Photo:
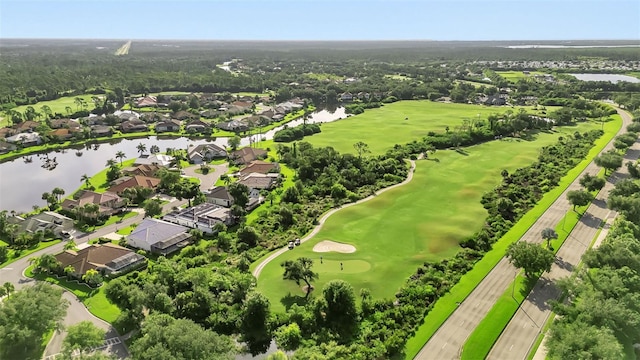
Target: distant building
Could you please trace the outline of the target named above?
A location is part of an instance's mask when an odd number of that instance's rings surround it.
[[[230,213],[230,209],[210,203],[204,203],[188,208],[175,211],[163,216],[163,220],[203,231],[207,233],[215,233],[214,226],[220,223],[227,225],[232,225],[234,222]]]

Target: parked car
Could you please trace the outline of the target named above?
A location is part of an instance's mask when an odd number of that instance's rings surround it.
[[[298,246],[301,244],[300,238],[296,238],[294,242],[295,245]]]
[[[74,239],[73,232],[69,231],[61,231],[61,233],[60,234],[63,240],[72,240]]]
[[[288,243],[288,247],[291,251],[292,248],[293,250],[295,246],[293,241],[289,241]]]

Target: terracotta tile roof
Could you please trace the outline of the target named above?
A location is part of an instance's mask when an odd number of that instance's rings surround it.
[[[279,164],[275,163],[266,162],[264,161],[255,160],[250,162],[247,166],[239,171],[242,176],[244,176],[253,173],[257,173],[266,174],[274,170],[279,169]]]
[[[138,186],[145,188],[149,188],[154,189],[159,185],[160,179],[156,178],[137,175],[129,178],[109,188],[108,191],[119,194],[127,188],[130,188]]]

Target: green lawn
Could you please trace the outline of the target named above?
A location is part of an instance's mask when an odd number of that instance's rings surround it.
[[[0,268],[5,267],[10,264],[33,253],[61,242],[58,238],[57,240],[48,241],[44,242],[40,242],[36,247],[30,249],[18,251],[11,249],[8,250],[8,258],[6,262],[0,263]],[[0,239],[0,246],[5,246],[9,244]]]
[[[420,139],[430,132],[445,132],[447,126],[452,130],[461,125],[464,119],[477,119],[480,113],[480,119],[486,119],[488,115],[505,112],[509,110],[516,112],[519,108],[505,107],[495,107],[461,104],[450,104],[427,101],[401,101],[389,104],[380,108],[367,110],[362,114],[334,122],[322,124],[321,128],[322,132],[304,139],[316,146],[331,146],[340,152],[354,152],[353,144],[359,141],[367,143],[373,154],[380,154],[391,148],[396,144],[403,144]],[[533,112],[532,107],[526,107],[527,110]]]
[[[42,113],[41,108],[44,104],[51,108],[52,113],[59,113],[65,115],[69,114],[65,108],[68,106],[71,107],[73,113],[81,109],[75,104],[74,100],[76,96],[72,96],[70,97],[63,97],[55,100],[38,102],[38,103],[31,105],[24,105],[18,106],[12,109],[12,110],[24,113],[24,112],[28,106],[33,106],[36,111]],[[86,102],[88,106],[87,110],[91,110],[95,108],[95,106],[92,100],[92,96],[106,96],[104,95],[98,95],[86,94],[77,96],[77,97],[81,98]],[[5,123],[0,124],[0,125],[4,126],[8,125]]]
[[[129,218],[134,217],[138,215],[139,214],[133,211],[127,211],[127,212],[110,216],[110,218],[103,225],[98,227],[99,228],[106,226],[111,225],[117,222],[125,220]]]
[[[107,176],[108,168],[105,163],[105,168],[101,171],[92,176],[89,181],[92,186],[95,187],[95,191],[99,193],[103,193],[103,192],[107,191],[110,185],[107,181]],[[133,159],[123,160],[121,167],[119,160],[115,159],[120,167],[122,169],[133,165],[136,159],[137,158],[131,158]],[[84,182],[81,187],[72,193],[72,194],[78,191],[86,188]]]
[[[93,315],[110,323],[114,322],[120,314],[120,310],[113,304],[108,301],[104,293],[106,283],[99,288],[93,289],[86,285],[78,283],[74,281],[68,281],[64,278],[59,278],[45,274],[34,274],[32,265],[25,270],[25,276],[55,284],[73,293],[87,308]]]
[[[405,347],[405,359],[413,359],[419,351],[456,308],[456,303],[462,302],[501,259],[504,255],[508,246],[522,237],[529,228],[562,193],[614,136],[623,124],[619,115],[612,116],[613,121],[604,124],[605,135],[598,139],[586,158],[561,179],[559,186],[545,194],[535,207],[527,212],[493,247],[474,267],[471,271],[464,275],[458,283],[445,295],[440,298],[425,318],[423,325],[419,327],[414,336],[409,339]],[[599,128],[595,123],[590,123],[591,128]],[[576,129],[570,127],[565,129],[570,132]]]
[[[520,80],[521,79],[533,77],[535,75],[540,75],[544,74],[543,72],[535,71],[530,71],[529,75],[525,74],[521,71],[497,71],[496,73],[507,80],[507,81],[514,82],[514,83]]]
[[[302,295],[301,290],[292,282],[282,280],[281,261],[304,256],[316,259],[315,268],[321,275],[315,286],[320,289],[328,281],[339,278],[350,282],[357,292],[362,288],[369,288],[375,298],[390,298],[422,262],[449,257],[459,251],[458,243],[478,230],[482,225],[487,214],[480,202],[482,194],[500,183],[502,169],[513,170],[531,164],[537,157],[540,147],[556,142],[558,137],[578,130],[582,131],[599,126],[595,123],[565,128],[552,134],[540,133],[535,141],[514,140],[496,141],[467,148],[466,156],[454,151],[439,151],[433,156],[440,161],[426,160],[419,161],[412,182],[384,193],[365,203],[342,210],[330,217],[321,230],[315,237],[293,250],[284,254],[266,266],[259,278],[258,289],[269,298],[275,311],[283,310],[281,299],[289,294]],[[330,240],[352,244],[358,249],[353,254],[323,253],[324,265],[319,263],[319,254],[312,251],[313,246],[321,240]],[[338,262],[343,262],[346,270],[340,271]]]

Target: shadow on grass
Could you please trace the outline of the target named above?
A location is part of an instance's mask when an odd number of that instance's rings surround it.
[[[288,311],[293,304],[295,304],[299,306],[305,306],[310,298],[305,298],[305,296],[295,295],[288,293],[287,295],[281,298],[281,302],[285,307]]]
[[[470,155],[469,154],[467,151],[461,148],[456,148],[455,151],[460,154],[466,156]]]

